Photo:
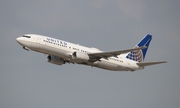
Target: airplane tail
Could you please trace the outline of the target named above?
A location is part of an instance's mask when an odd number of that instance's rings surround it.
[[[126,57],[127,58],[135,61],[142,62],[144,61],[146,54],[147,51],[150,43],[152,39],[152,35],[148,34],[134,47],[136,48],[144,46],[146,46],[146,48],[144,49],[137,50],[129,52]]]

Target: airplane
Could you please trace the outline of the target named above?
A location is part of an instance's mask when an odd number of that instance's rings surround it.
[[[149,45],[152,39],[152,35],[148,34],[133,48],[124,50],[113,51],[109,52],[105,52],[93,47],[91,48],[83,46],[78,44],[74,44],[66,41],[61,40],[46,36],[35,34],[26,34],[21,37],[18,37],[16,40],[25,50],[30,51],[30,50],[46,54],[47,56],[47,61],[50,63],[58,65],[62,65],[66,63],[81,64],[93,67],[114,71],[134,71],[143,69],[147,66],[164,63],[166,63],[166,61],[154,62],[144,62]]]

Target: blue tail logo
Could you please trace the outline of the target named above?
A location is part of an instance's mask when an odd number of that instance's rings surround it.
[[[135,46],[135,48],[143,46],[146,46],[147,48],[140,50],[130,51],[132,52],[128,53],[128,56],[127,54],[126,58],[136,61],[140,62],[144,61],[146,54],[147,51],[150,43],[152,39],[152,35],[148,34]]]

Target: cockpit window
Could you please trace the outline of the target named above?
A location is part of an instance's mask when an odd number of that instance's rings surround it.
[[[31,38],[31,36],[30,36],[24,36],[22,37]]]

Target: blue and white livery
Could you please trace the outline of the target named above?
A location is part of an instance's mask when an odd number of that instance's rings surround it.
[[[136,48],[144,46],[146,46],[146,48],[145,49],[132,51],[129,53],[128,54],[126,57],[127,58],[135,61],[142,62],[144,61],[146,54],[147,51],[150,43],[152,39],[152,36],[148,34],[144,37],[146,38],[144,38],[134,47]]]
[[[153,37],[149,34],[146,35],[134,48],[130,49],[116,51],[106,52],[100,51],[99,49],[95,48],[90,48],[76,44],[75,44],[61,40],[45,36],[34,34],[26,34],[21,37],[17,38],[16,40],[24,49],[29,51],[30,50],[42,53],[47,54],[47,61],[54,64],[59,65],[65,64],[66,63],[81,64],[104,69],[108,70],[117,71],[134,71],[144,69],[145,66],[148,66],[162,63],[166,63],[166,61],[156,62],[144,62],[149,45]]]

